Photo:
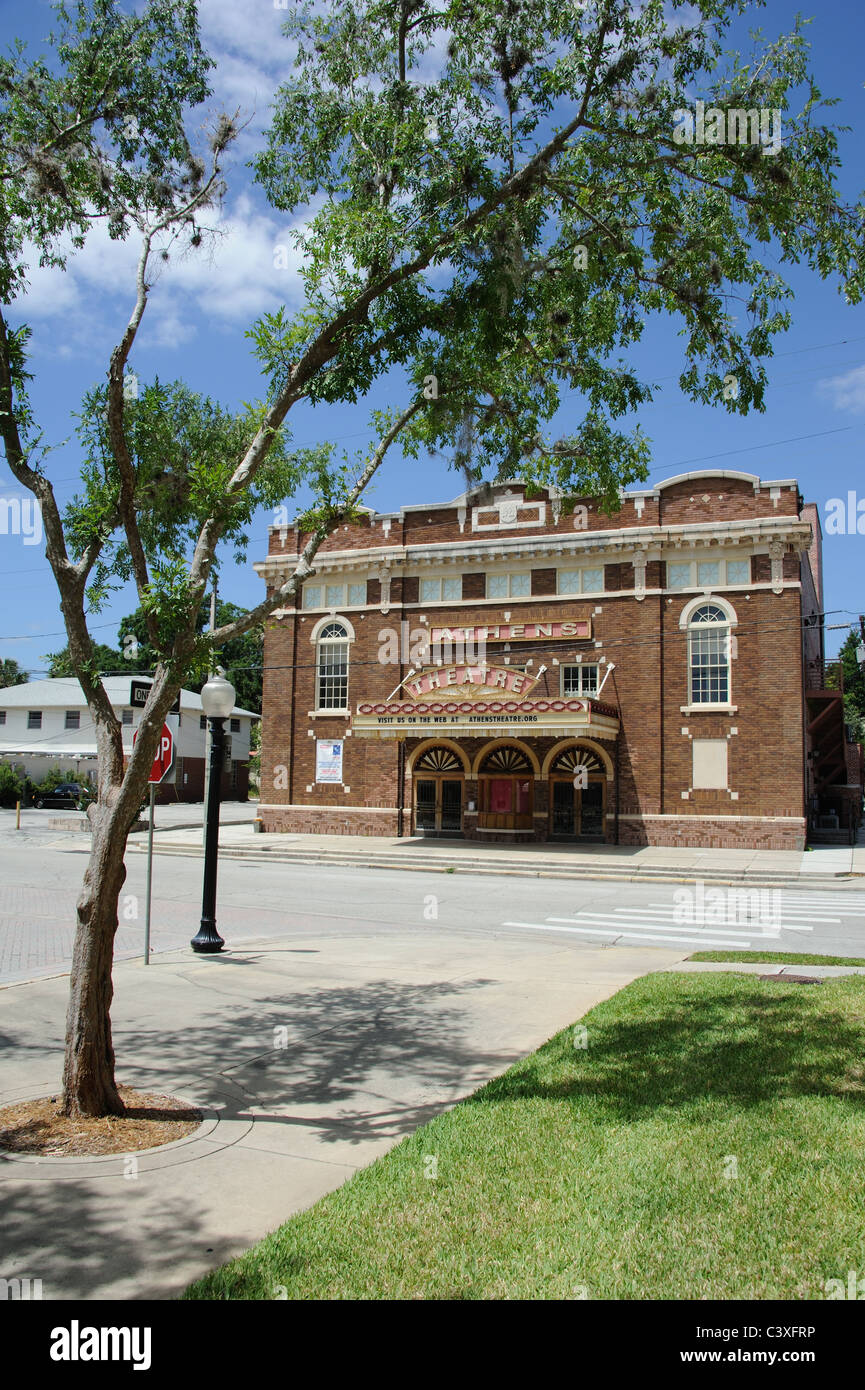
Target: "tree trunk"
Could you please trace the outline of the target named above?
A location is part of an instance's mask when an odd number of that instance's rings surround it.
[[[126,874],[124,859],[128,826],[119,824],[120,817],[108,808],[97,808],[93,821],[91,854],[77,906],[77,924],[72,963],[66,1033],[63,1084],[63,1112],[70,1116],[99,1116],[123,1113],[124,1107],[115,1082],[110,1010],[113,995],[112,972],[114,939],[118,924],[118,900]]]

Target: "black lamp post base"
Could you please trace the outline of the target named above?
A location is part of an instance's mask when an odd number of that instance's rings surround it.
[[[208,923],[202,923],[199,931],[190,943],[193,950],[199,953],[217,953],[224,948],[225,943],[217,931],[214,924]]]

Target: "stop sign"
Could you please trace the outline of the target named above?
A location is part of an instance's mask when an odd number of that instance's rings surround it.
[[[161,734],[157,752],[152,765],[148,779],[148,783],[157,784],[163,781],[169,773],[173,764],[174,754],[174,747],[172,730],[164,723]],[[137,730],[133,739],[133,745],[137,738]]]

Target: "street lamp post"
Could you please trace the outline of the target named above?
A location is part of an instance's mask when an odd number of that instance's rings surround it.
[[[220,673],[210,677],[201,692],[202,708],[209,722],[211,737],[209,769],[210,773],[206,809],[206,823],[201,927],[190,943],[194,951],[201,953],[214,953],[222,950],[225,944],[217,930],[215,917],[220,796],[222,767],[224,755],[224,724],[235,705],[235,689]]]

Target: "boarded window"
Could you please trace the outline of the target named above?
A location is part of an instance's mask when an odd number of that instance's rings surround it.
[[[726,739],[703,739],[693,738],[692,743],[693,766],[692,771],[692,788],[696,790],[701,789],[726,789],[728,785],[728,744]]]

